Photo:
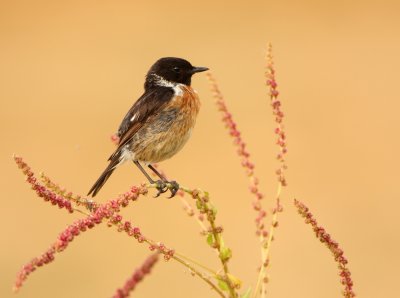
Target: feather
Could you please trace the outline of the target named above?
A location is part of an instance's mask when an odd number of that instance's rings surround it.
[[[116,158],[111,159],[109,164],[105,170],[103,172],[98,179],[94,184],[88,193],[88,196],[92,195],[92,197],[96,196],[96,195],[111,175],[115,169],[121,162],[120,158],[119,157],[120,153],[119,153],[114,157]]]

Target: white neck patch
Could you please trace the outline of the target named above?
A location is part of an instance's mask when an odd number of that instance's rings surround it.
[[[184,93],[183,92],[182,88],[183,84],[171,82],[171,81],[166,80],[162,77],[158,75],[154,74],[153,73],[153,77],[155,78],[155,84],[159,86],[172,88],[174,90],[175,96],[180,96]]]

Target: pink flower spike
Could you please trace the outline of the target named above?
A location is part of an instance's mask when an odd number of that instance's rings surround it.
[[[116,208],[113,208],[113,200],[99,206],[93,213],[82,219],[77,220],[66,228],[58,237],[55,243],[53,243],[49,249],[39,257],[35,258],[25,265],[23,267],[18,274],[14,285],[14,289],[16,292],[27,278],[36,268],[53,261],[56,253],[62,252],[66,249],[76,236],[85,231],[94,227],[102,222],[104,218],[109,218],[116,212]],[[122,219],[122,217],[117,216],[118,219]]]
[[[281,186],[285,186],[287,185],[284,173],[287,168],[284,158],[287,152],[286,141],[286,136],[282,122],[283,122],[284,114],[281,109],[282,107],[282,102],[278,99],[279,93],[277,89],[277,85],[275,75],[276,73],[274,67],[272,52],[272,45],[269,45],[268,49],[267,58],[267,65],[265,74],[267,78],[267,83],[266,83],[269,88],[270,99],[270,103],[272,107],[272,112],[275,117],[276,126],[274,131],[277,136],[276,143],[279,148],[279,152],[277,155],[277,160],[281,161],[279,170],[278,179],[281,183]]]
[[[113,296],[113,298],[124,298],[129,297],[130,293],[136,288],[137,284],[143,280],[145,276],[150,274],[152,269],[157,262],[158,260],[158,253],[157,253],[150,255],[143,263],[140,267],[135,270],[131,276],[125,283],[123,287],[118,289],[117,290]]]
[[[317,238],[330,250],[333,255],[335,261],[338,265],[339,270],[339,274],[341,278],[341,283],[344,288],[342,293],[345,298],[352,298],[356,296],[353,290],[353,282],[351,278],[351,274],[347,266],[348,260],[343,256],[344,252],[339,246],[338,242],[332,239],[332,237],[326,231],[323,227],[319,226],[316,220],[313,215],[305,204],[295,199],[294,203],[300,215],[304,218],[306,223],[311,225]]]
[[[116,199],[107,201],[106,203],[99,205],[93,203],[89,209],[92,212],[84,218],[77,220],[70,225],[63,231],[59,235],[56,241],[51,245],[49,249],[40,256],[33,259],[25,265],[22,268],[18,273],[14,286],[14,291],[18,291],[30,274],[40,267],[53,261],[56,253],[64,251],[74,239],[77,236],[103,222],[104,219],[107,219],[109,223],[116,225],[129,234],[131,233],[138,241],[145,241],[146,239],[140,232],[139,228],[132,228],[131,224],[126,222],[122,223],[122,216],[118,213],[121,207],[125,206],[130,202],[136,200],[139,195],[147,194],[147,188],[143,186],[133,187],[127,192],[121,195]],[[38,196],[51,203],[57,205],[61,208],[65,208],[71,212],[73,211],[71,203],[67,198],[69,193],[65,195],[65,191],[59,195],[37,182],[36,178],[28,165],[23,161],[21,157],[13,156],[18,166],[27,177],[28,182],[36,192]],[[163,252],[170,256],[170,251],[166,247]],[[50,180],[48,180],[52,187],[54,186]],[[53,188],[59,190],[59,186]]]
[[[21,157],[14,155],[14,159],[17,165],[21,170],[27,178],[26,177],[26,181],[31,185],[31,187],[36,193],[39,197],[43,198],[44,201],[49,202],[53,205],[57,206],[61,209],[63,208],[67,210],[67,211],[71,213],[73,212],[73,208],[69,200],[60,195],[57,194],[43,185],[39,183],[35,177],[33,172],[26,162],[25,163]]]
[[[85,231],[92,226],[94,226],[93,220],[93,216],[91,214],[89,217],[82,219],[76,221],[65,229],[58,237],[55,243],[52,244],[48,250],[38,257],[33,259],[22,267],[22,269],[18,272],[16,280],[14,284],[14,292],[18,291],[22,286],[25,281],[31,273],[35,271],[37,268],[50,263],[54,260],[55,254],[64,251],[68,247],[69,243],[73,241],[74,237],[79,235],[81,232]]]
[[[258,179],[255,177],[254,172],[255,165],[250,159],[250,153],[247,151],[246,144],[243,139],[239,130],[237,124],[234,120],[232,114],[228,109],[223,96],[214,77],[209,72],[206,74],[211,86],[211,90],[214,97],[217,108],[222,114],[222,121],[228,130],[229,135],[233,138],[233,142],[237,149],[237,155],[240,157],[241,165],[244,169],[246,174],[249,178],[249,188],[250,192],[254,197],[253,205],[253,209],[257,212],[263,208],[260,201],[264,196],[260,191],[258,187]],[[258,216],[256,220],[256,235],[264,235],[264,226],[262,223],[263,218]]]

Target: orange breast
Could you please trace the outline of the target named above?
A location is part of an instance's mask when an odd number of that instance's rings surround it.
[[[183,111],[181,112],[188,115],[187,116],[187,117],[192,118],[196,118],[200,108],[200,101],[196,91],[189,86],[183,85],[181,85],[180,88],[182,90],[182,94],[180,95],[176,95],[174,99],[172,100],[171,107],[177,108]]]
[[[180,86],[181,92],[179,92],[172,100],[169,104],[168,109],[164,112],[172,111],[176,111],[174,119],[168,123],[167,127],[165,126],[165,122],[160,124],[156,121],[146,129],[146,136],[140,138],[140,142],[135,142],[135,155],[138,160],[148,162],[150,163],[159,162],[170,158],[182,149],[190,137],[193,128],[200,108],[200,101],[196,92],[191,87],[182,85]]]

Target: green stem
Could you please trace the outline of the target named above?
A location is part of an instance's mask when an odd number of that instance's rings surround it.
[[[217,271],[216,273],[213,269],[209,268],[206,266],[193,259],[175,251],[174,255],[176,255],[181,258],[186,260],[186,261],[190,262],[207,271],[211,274],[216,277],[217,275]]]
[[[206,196],[203,191],[203,196],[200,195],[200,192],[191,190],[187,188],[182,187],[181,189],[185,192],[190,194],[193,198],[199,201],[203,212],[207,215],[206,217],[210,225],[211,229],[210,229],[216,243],[216,248],[218,252],[218,256],[222,264],[224,273],[223,278],[228,288],[229,293],[231,298],[236,298],[237,294],[235,290],[231,280],[229,277],[229,271],[227,263],[229,259],[223,258],[221,248],[223,245],[221,240],[222,240],[220,233],[217,229],[215,222],[215,214],[210,206],[208,202],[208,196],[206,200],[205,199]]]
[[[206,277],[200,272],[198,271],[192,266],[188,263],[179,258],[180,257],[173,256],[172,258],[186,267],[199,277],[208,284],[218,293],[220,297],[225,298],[226,298],[223,292],[214,284]]]

